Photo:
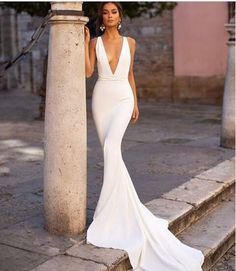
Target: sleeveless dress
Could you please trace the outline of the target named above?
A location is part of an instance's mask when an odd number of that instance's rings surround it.
[[[123,36],[122,47],[118,63],[114,74],[110,67],[107,56],[101,36],[98,36],[96,44],[96,51],[98,74],[98,78],[93,89],[92,100],[92,113],[98,136],[103,152],[104,165],[103,176],[103,184],[92,222],[87,229],[86,242],[99,247],[113,248],[125,250],[129,256],[130,262],[134,271],[202,271],[201,267],[204,261],[204,255],[201,250],[188,246],[180,241],[168,228],[168,221],[152,214],[150,210],[140,201],[126,167],[122,158],[121,147],[122,138],[131,119],[134,105],[134,98],[132,90],[128,80],[128,75],[131,58],[129,45],[127,37]]]

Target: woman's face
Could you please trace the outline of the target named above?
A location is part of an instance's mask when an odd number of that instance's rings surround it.
[[[103,7],[102,15],[103,19],[103,23],[106,27],[110,27],[117,26],[117,25],[120,21],[120,18],[118,9],[115,4],[111,3],[106,3]]]

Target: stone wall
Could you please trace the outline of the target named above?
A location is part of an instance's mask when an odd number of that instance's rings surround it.
[[[21,52],[22,48],[26,46],[30,40],[36,28],[40,25],[42,18],[37,16],[31,16],[24,12],[17,15],[13,9],[0,9],[0,24],[1,28],[0,35],[0,62],[12,60],[15,57]],[[26,91],[29,91],[33,93],[37,93],[42,83],[43,63],[44,58],[47,53],[47,50],[49,31],[48,25],[43,35],[30,52],[23,57],[17,64],[7,70],[6,76],[1,80],[0,91],[5,91],[14,88],[20,88]]]
[[[165,11],[162,16],[159,16],[155,18],[147,18],[144,16],[134,20],[127,20],[127,34],[135,38],[137,42],[136,57],[134,65],[134,69],[136,81],[137,92],[140,98],[152,98],[158,100],[172,101],[172,90],[173,68],[172,26],[172,11]]]
[[[201,76],[178,76],[174,77],[173,84],[173,100],[177,102],[194,103],[199,104],[203,104],[222,105],[223,98],[224,86],[225,77],[222,75],[215,75],[213,76],[209,76],[205,77]]]
[[[9,9],[5,9],[1,10],[0,8],[0,30],[1,28],[0,37],[0,62],[6,61],[11,59],[15,54],[16,56],[17,49],[16,28],[15,29],[16,24],[16,20],[15,13],[13,10]],[[1,84],[0,82],[1,89],[5,89],[18,87],[17,86],[17,82],[19,77],[19,71],[18,67],[13,67],[10,73],[7,73],[6,77],[0,80]]]

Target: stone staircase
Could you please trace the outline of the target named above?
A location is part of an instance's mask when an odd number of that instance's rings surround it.
[[[146,205],[154,214],[164,216],[170,221],[169,229],[176,234],[179,239],[190,246],[200,249],[204,252],[205,258],[203,266],[203,270],[210,270],[213,265],[234,245],[235,239],[235,189],[235,177],[234,168],[235,158],[225,161],[195,177],[189,181],[165,194],[159,199],[148,202]],[[164,212],[160,213],[161,206]]]
[[[203,266],[204,271],[210,270],[221,257],[234,245],[235,239],[235,219],[234,215],[235,197],[235,157],[223,162],[212,168],[196,176],[185,183],[167,193],[163,194],[160,198],[150,201],[145,204],[155,215],[165,218],[169,221],[169,229],[182,241],[188,245],[202,250],[205,256],[205,260]],[[34,271],[46,271],[51,267],[65,262],[66,257],[75,261],[75,265],[80,265],[80,270],[103,271],[123,271],[132,270],[128,256],[126,251],[116,249],[96,247],[90,244],[85,244],[85,233],[82,238],[69,248],[65,250],[64,255],[58,255],[38,266]]]

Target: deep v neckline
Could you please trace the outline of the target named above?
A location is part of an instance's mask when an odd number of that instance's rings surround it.
[[[119,65],[121,56],[122,56],[123,49],[124,45],[124,41],[125,37],[123,35],[122,38],[122,44],[121,49],[118,60],[114,73],[113,73],[110,65],[109,62],[106,51],[101,35],[100,37],[102,45],[105,55],[107,63],[109,67],[109,69],[111,73],[113,76],[115,75]]]

